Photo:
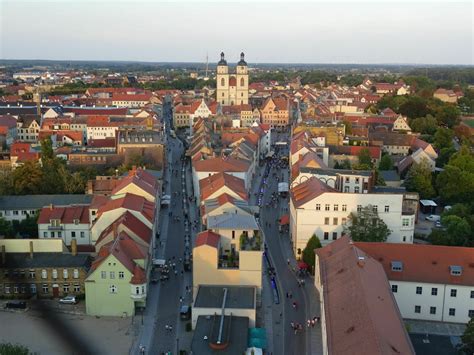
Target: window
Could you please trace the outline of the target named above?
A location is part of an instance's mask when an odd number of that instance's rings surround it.
[[[139,295],[140,293],[140,288],[141,287],[137,286],[135,288],[136,295]]]
[[[62,238],[62,232],[59,231],[58,234],[58,238]]]
[[[117,286],[113,285],[110,285],[109,288],[109,292],[113,294],[116,294],[117,292]]]
[[[235,232],[233,229],[232,234],[232,239],[235,239]]]
[[[80,237],[83,238],[85,237],[85,232],[83,231],[80,232]]]
[[[403,218],[402,221],[402,226],[405,227],[409,226],[409,219],[405,218]]]
[[[333,208],[335,210],[333,211],[338,211],[338,204],[335,204]]]
[[[221,78],[221,86],[225,86],[225,79],[223,78]]]
[[[456,276],[458,276],[462,274],[462,267],[460,266],[455,265],[451,265],[450,267],[450,271],[451,275]]]
[[[347,211],[347,205],[343,204],[342,207],[342,211],[345,211],[343,212]]]
[[[359,193],[360,191],[360,189],[357,185],[355,188],[354,186],[354,191],[355,193]]]
[[[43,269],[41,275],[43,276],[40,276],[44,279],[47,279],[47,270]]]
[[[325,204],[325,211],[329,211],[330,209],[330,205],[329,204]]]
[[[71,237],[74,238],[76,237],[76,232],[74,231],[71,232]]]
[[[473,318],[474,316],[474,310],[469,310],[468,313],[469,318]]]
[[[115,273],[116,272],[112,271],[110,273],[110,279],[115,279]]]
[[[348,183],[349,183],[350,179],[349,177],[345,177],[345,182]]]
[[[362,205],[357,205],[357,212],[361,212],[362,210]]]
[[[79,279],[79,271],[78,269],[74,269],[73,272],[73,278],[77,279],[78,277]]]
[[[389,207],[390,206],[386,205],[384,210],[386,211],[384,212],[389,212]]]
[[[328,240],[329,238],[329,233],[328,232],[324,232],[324,240]]]
[[[75,293],[79,293],[81,290],[81,288],[79,284],[75,284],[74,287],[74,289],[73,287]]]
[[[5,285],[4,290],[5,294],[10,294],[10,286],[9,285]]]
[[[349,192],[349,186],[344,186],[344,192],[347,193]]]
[[[470,291],[470,298],[474,298],[474,291]]]
[[[341,222],[343,226],[344,224],[345,226],[347,219],[347,218],[342,218]]]
[[[455,316],[455,308],[449,308],[449,316]]]
[[[337,240],[337,232],[333,232],[332,234],[332,238],[333,240]]]
[[[391,270],[394,271],[400,271],[400,273],[403,269],[403,263],[400,261],[392,261],[391,264]]]
[[[378,212],[378,207],[379,206],[376,205],[372,206],[373,213],[374,212]]]
[[[119,279],[124,279],[124,272],[123,271],[119,271],[118,274]]]
[[[360,178],[358,177],[355,178],[355,183],[359,184],[358,183],[360,182]]]
[[[415,313],[421,313],[421,306],[417,305],[415,305]]]
[[[36,288],[36,284],[30,284],[30,293],[35,294],[36,294],[37,290]]]
[[[316,210],[319,211],[321,210],[321,205],[320,204],[316,204]]]
[[[106,279],[106,271],[102,271],[101,273],[101,277],[102,279]]]
[[[65,294],[69,293],[69,288],[70,290],[69,284],[64,284],[63,287],[63,291]]]
[[[56,269],[53,269],[52,271],[52,275],[53,279],[57,279],[58,277],[58,273]]]
[[[398,285],[391,285],[391,289],[393,293],[397,293],[398,291]]]
[[[19,288],[18,285],[14,285],[13,289],[14,291],[14,293],[18,293],[19,292]]]
[[[418,286],[416,288],[416,294],[417,294],[421,295],[422,293],[422,287]]]
[[[430,314],[434,314],[432,315],[436,314],[436,307],[431,306],[430,309]]]
[[[13,213],[13,215],[19,215],[19,211],[14,210]]]
[[[438,289],[436,288],[432,288],[431,293],[431,295],[436,296],[437,296],[438,292]]]
[[[453,297],[457,297],[457,290],[455,289],[451,289],[450,292],[450,296]]]
[[[34,279],[35,277],[35,270],[30,270],[29,273],[29,277],[30,279]]]
[[[333,218],[333,225],[338,225],[338,218]]]
[[[46,238],[48,237],[48,232],[43,232],[43,237]]]
[[[49,291],[48,286],[47,284],[43,284],[42,288],[42,292],[44,293],[48,293]]]
[[[329,219],[330,221],[329,217],[325,217],[325,225],[329,225]]]
[[[67,269],[63,269],[63,278],[66,279],[68,278],[68,270]]]
[[[241,78],[240,82],[240,86],[244,87],[243,86],[245,85],[245,81],[244,78]]]

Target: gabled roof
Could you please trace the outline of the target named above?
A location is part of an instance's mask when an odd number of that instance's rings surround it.
[[[291,198],[294,205],[297,208],[301,206],[319,196],[324,193],[329,192],[339,192],[332,188],[315,177],[312,177],[307,180],[291,188]]]
[[[194,162],[193,167],[195,171],[206,172],[246,172],[249,170],[250,164],[246,161],[229,157],[225,158],[218,157]]]
[[[225,186],[235,193],[243,199],[246,200],[248,199],[246,190],[245,189],[245,185],[243,180],[226,173],[221,172],[200,180],[199,183],[201,197],[201,201],[206,200],[210,196],[220,189]]]
[[[62,224],[73,224],[75,220],[82,224],[89,224],[89,206],[85,205],[56,206],[51,205],[47,207],[43,207],[40,212],[37,224],[50,224],[50,220],[60,220]]]
[[[119,193],[123,189],[129,185],[133,184],[153,196],[156,196],[158,187],[158,184],[155,178],[150,174],[144,170],[140,168],[134,168],[129,171],[128,176],[124,177],[112,191],[112,195]]]
[[[113,210],[117,209],[122,208],[129,210],[136,211],[143,215],[151,222],[153,221],[155,212],[155,204],[146,200],[144,197],[129,193],[124,194],[115,198],[111,198],[106,202],[99,207],[97,216],[100,217],[104,213]]]
[[[204,230],[206,231],[201,232],[196,235],[195,247],[198,247],[202,245],[207,245],[212,247],[217,248],[219,243],[220,237],[220,235],[213,232],[214,231],[208,230]]]
[[[374,259],[370,257],[352,243],[348,237],[343,237],[324,247],[315,251],[318,256],[320,277],[323,288],[324,309],[328,354],[385,354],[389,355],[402,354],[414,354],[413,348],[389,285],[387,278],[381,265]]]
[[[389,280],[413,282],[474,286],[474,249],[467,247],[441,246],[434,245],[383,243],[367,243],[357,242],[355,245],[369,255],[382,264],[386,274]],[[396,261],[402,262],[402,271],[392,271],[391,262]],[[451,274],[450,266],[460,266],[462,270],[461,275],[456,276]]]
[[[109,234],[115,230],[119,230],[119,226],[122,225],[128,229],[136,235],[141,239],[148,244],[150,244],[152,236],[151,234],[152,230],[131,213],[128,211],[126,211],[112,223],[101,233],[97,241],[98,244],[102,239],[106,238]]]

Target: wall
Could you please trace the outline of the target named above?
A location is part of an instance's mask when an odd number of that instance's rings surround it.
[[[43,252],[64,252],[68,250],[60,237],[55,239],[0,239],[0,248],[5,245],[6,253],[30,253],[30,242],[33,241],[33,247],[34,253]]]

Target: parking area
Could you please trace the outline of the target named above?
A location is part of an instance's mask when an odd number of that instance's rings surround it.
[[[65,351],[65,346],[62,342],[62,335],[59,330],[53,330],[45,320],[44,315],[39,312],[35,311],[34,307],[24,311],[25,310],[6,311],[2,308],[0,311],[0,323],[3,325],[0,334],[0,342],[18,343],[28,347],[31,353],[46,354],[74,354],[73,351]],[[59,311],[57,314],[65,325],[70,327],[72,332],[89,345],[98,354],[128,354],[136,328],[132,323],[132,318],[119,318],[113,317],[101,318],[82,315],[66,314]],[[61,308],[66,305],[60,305]]]
[[[415,234],[425,235],[426,236],[430,234],[432,229],[435,228],[435,222],[427,220],[425,219],[430,215],[419,212],[418,217],[418,221],[415,227]]]

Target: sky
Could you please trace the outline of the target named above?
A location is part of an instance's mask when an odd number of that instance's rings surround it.
[[[474,27],[473,2],[399,0],[395,2],[382,0],[365,2],[355,1],[271,1],[267,0],[231,2],[225,0],[218,2],[195,1],[69,0],[44,1],[0,0],[0,59],[108,60],[159,62],[205,62],[208,53],[210,63],[219,61],[219,53],[223,50],[229,63],[237,63],[240,51],[245,51],[248,63],[332,63],[367,64],[378,63],[419,64],[474,64]]]

